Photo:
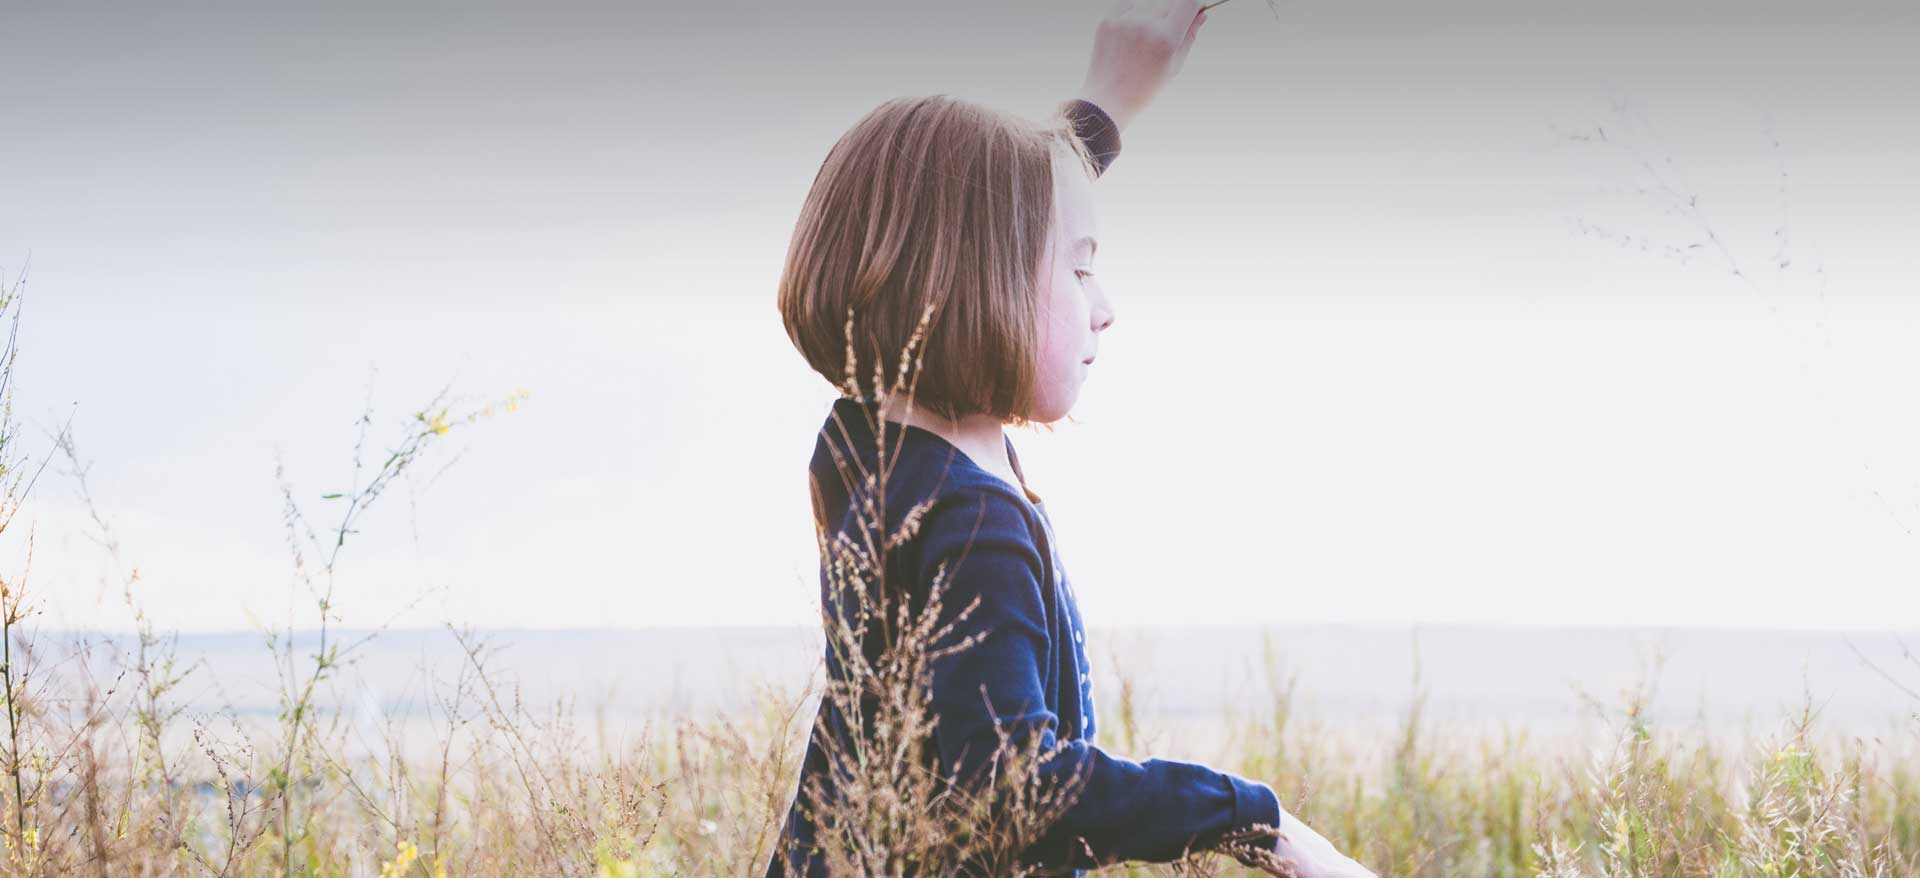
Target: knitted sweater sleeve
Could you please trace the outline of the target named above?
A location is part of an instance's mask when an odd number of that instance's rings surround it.
[[[932,663],[931,707],[936,715],[934,739],[943,768],[964,780],[981,778],[999,762],[996,723],[1019,745],[1038,735],[1040,753],[1062,750],[1039,765],[1040,781],[1051,788],[1074,791],[1071,805],[1022,855],[1029,863],[1087,869],[1122,860],[1172,862],[1192,851],[1212,848],[1224,834],[1258,823],[1278,826],[1281,812],[1276,795],[1269,786],[1193,763],[1160,759],[1134,761],[1114,756],[1083,740],[1057,741],[1058,715],[1047,707],[1045,671],[1060,645],[1051,643],[1048,602],[1043,590],[1049,563],[1038,546],[1029,512],[1013,497],[985,489],[969,489],[939,499],[928,512],[920,533],[922,587],[940,577],[938,626],[952,625],[952,643],[971,637],[972,645],[937,659]]]
[[[1117,157],[1121,148],[1119,128],[1109,114],[1097,105],[1084,99],[1071,99],[1060,106],[1061,113],[1070,123],[1075,133],[1085,144],[1095,164],[1097,175],[1103,174]]]

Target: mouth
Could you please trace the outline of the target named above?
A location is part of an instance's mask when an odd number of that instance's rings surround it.
[[[1096,357],[1091,356],[1082,361],[1085,365],[1092,365]]]

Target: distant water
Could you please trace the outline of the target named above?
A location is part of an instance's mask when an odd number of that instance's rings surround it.
[[[1435,723],[1468,728],[1524,728],[1537,735],[1575,727],[1595,716],[1581,692],[1611,707],[1663,656],[1649,706],[1656,722],[1695,724],[1726,734],[1765,732],[1810,699],[1825,730],[1851,735],[1913,734],[1919,705],[1869,665],[1869,661],[1920,691],[1920,665],[1904,656],[1896,634],[1696,629],[1285,626],[1091,629],[1089,636],[1098,703],[1104,712],[1120,705],[1119,676],[1130,677],[1141,712],[1166,726],[1195,725],[1224,716],[1228,707],[1257,708],[1273,683],[1264,656],[1269,645],[1278,676],[1295,680],[1295,714],[1337,727],[1388,727],[1405,717],[1418,685],[1425,694],[1424,717]],[[821,638],[817,628],[724,627],[481,632],[499,650],[489,661],[497,683],[518,687],[521,699],[536,708],[570,698],[583,718],[597,711],[614,722],[745,708],[757,690],[797,700],[820,671]],[[343,709],[402,718],[423,714],[429,678],[446,685],[462,668],[463,654],[450,632],[430,629],[386,631],[359,650],[326,700]],[[181,660],[200,663],[181,694],[193,711],[270,719],[279,709],[272,662],[259,634],[183,634],[176,647]],[[1904,643],[1920,649],[1920,637],[1908,632]],[[353,642],[364,632],[343,632],[340,642]],[[1111,734],[1118,726],[1110,717],[1100,725]]]

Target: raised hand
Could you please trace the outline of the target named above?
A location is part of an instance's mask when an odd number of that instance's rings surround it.
[[[1122,130],[1155,98],[1163,86],[1179,72],[1206,16],[1198,0],[1120,0],[1097,26],[1091,61],[1079,97],[1100,106]]]

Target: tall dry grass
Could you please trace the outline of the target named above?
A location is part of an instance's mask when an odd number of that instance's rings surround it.
[[[0,289],[0,313],[11,318],[0,389],[0,540],[51,459],[63,459],[137,627],[129,638],[51,642],[34,626],[31,569],[0,576],[0,663],[5,727],[0,738],[0,830],[6,876],[760,876],[777,843],[818,703],[867,718],[868,736],[831,743],[842,795],[812,802],[831,829],[835,874],[1020,873],[1019,851],[1075,793],[1030,784],[1040,754],[1029,742],[1003,738],[1000,775],[980,780],[943,775],[927,748],[923,691],[929,661],[966,646],[938,627],[940,590],[925,604],[885,599],[883,554],[911,536],[913,518],[867,508],[856,531],[821,535],[821,549],[852,612],[822,614],[841,676],[798,690],[764,689],[751,707],[649,723],[634,741],[618,741],[569,702],[533,706],[496,670],[498,645],[471,631],[448,628],[464,659],[454,678],[434,681],[419,712],[427,741],[404,742],[395,716],[385,748],[355,740],[328,692],[365,642],[336,636],[335,582],[359,520],[397,477],[437,452],[440,437],[488,412],[453,413],[439,400],[414,415],[375,465],[362,465],[374,419],[363,415],[354,487],[331,499],[329,527],[315,526],[282,477],[286,535],[308,614],[262,634],[261,660],[277,667],[282,709],[264,725],[190,709],[182,685],[207,670],[180,660],[162,624],[142,611],[143,579],[122,554],[69,430],[37,461],[21,452],[10,405],[20,283]],[[1213,764],[1275,785],[1293,812],[1382,875],[1700,878],[1920,877],[1920,761],[1914,739],[1824,741],[1812,710],[1783,719],[1780,734],[1733,750],[1649,721],[1642,692],[1622,697],[1598,747],[1544,746],[1520,736],[1454,740],[1426,721],[1416,697],[1394,735],[1359,737],[1300,713],[1294,682],[1270,673],[1267,688],[1221,708],[1230,746]],[[1111,875],[1253,874],[1229,857],[1198,851],[1181,863],[1112,865]],[[1123,678],[1118,738],[1129,752],[1151,738],[1155,715]],[[912,391],[904,355],[893,385]]]

